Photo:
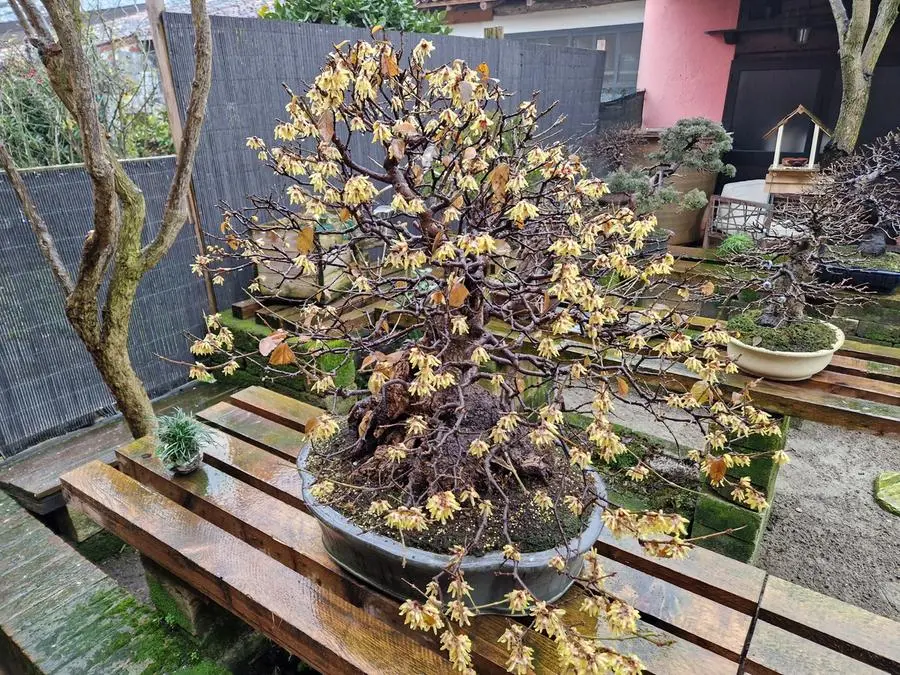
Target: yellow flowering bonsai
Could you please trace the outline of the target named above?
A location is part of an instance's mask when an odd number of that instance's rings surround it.
[[[606,187],[557,139],[559,123],[531,97],[516,104],[483,64],[473,69],[460,60],[430,68],[431,43],[423,39],[405,54],[388,40],[337,44],[318,76],[299,95],[288,91],[287,117],[275,127],[273,144],[253,136],[247,143],[284,181],[285,200],[252,196],[248,208],[228,209],[223,226],[225,244],[197,262],[214,273],[247,265],[320,279],[323,265],[338,266],[353,282],[338,295],[327,284],[292,317],[297,330],[279,329],[261,342],[259,354],[238,354],[219,367],[234,372],[240,357],[260,359],[273,377],[304,377],[318,394],[356,401],[347,416],[325,413],[314,426],[303,469],[314,477],[308,496],[365,530],[444,557],[445,565],[422,584],[409,581],[400,611],[413,629],[432,632],[459,672],[473,672],[471,621],[482,610],[530,617],[530,628],[555,640],[563,666],[578,672],[640,672],[641,663],[566,617],[566,610],[530,587],[523,569],[539,552],[549,552],[543,567],[580,584],[580,613],[597,618],[611,636],[636,632],[638,612],[603,589],[606,576],[597,553],[571,547],[593,517],[617,536],[635,536],[652,555],[682,557],[692,547],[681,515],[629,511],[609,502],[592,466],[631,452],[609,419],[619,399],[637,403],[656,416],[691,415],[706,432],[706,445],[693,456],[716,485],[730,484],[724,469],[752,458],[729,450],[730,438],[779,433],[779,428],[742,393],[724,392],[718,378],[734,369],[720,350],[730,337],[719,326],[691,335],[682,311],[656,302],[675,288],[684,299],[710,290],[670,278],[672,256],[637,256],[655,221],[602,205]],[[523,674],[535,665],[523,623],[512,623],[499,639],[508,650],[508,671]],[[484,603],[466,566],[487,558],[499,560],[491,574],[505,583],[503,596]],[[358,386],[339,386],[321,364],[323,355],[361,361]],[[194,353],[233,352],[231,335],[212,317]],[[765,498],[745,481],[732,484],[734,498],[758,509]],[[669,390],[673,369],[693,372],[697,385]],[[340,243],[320,247],[319,226],[327,219]],[[638,460],[628,474],[639,481],[653,470]],[[297,247],[278,247],[285,230],[296,232]],[[194,376],[212,377],[213,368],[196,364]]]

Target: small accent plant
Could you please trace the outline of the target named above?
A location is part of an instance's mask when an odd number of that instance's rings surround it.
[[[202,446],[211,440],[212,436],[209,430],[197,421],[193,416],[178,408],[172,415],[159,417],[158,443],[155,453],[168,469],[176,473],[189,473],[199,467],[202,460]]]

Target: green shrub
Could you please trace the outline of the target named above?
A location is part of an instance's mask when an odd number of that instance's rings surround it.
[[[446,12],[423,11],[417,8],[414,0],[314,0],[275,0],[270,4],[266,4],[258,11],[261,18],[366,28],[381,26],[386,29],[410,32],[448,34],[451,29],[445,22]]]

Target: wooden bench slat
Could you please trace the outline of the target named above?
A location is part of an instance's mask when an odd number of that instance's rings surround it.
[[[686,559],[676,560],[653,557],[645,554],[637,541],[629,537],[616,539],[605,529],[594,548],[602,555],[617,562],[660,579],[748,615],[755,612],[766,575],[764,571],[699,547],[693,549]]]
[[[65,493],[101,524],[152,559],[319,670],[328,673],[451,673],[448,661],[333,594],[237,538],[105,464],[94,461],[62,476]]]
[[[311,405],[258,386],[252,386],[234,393],[228,398],[229,403],[235,406],[254,413],[269,420],[274,421],[297,431],[303,432],[307,431],[307,424],[322,413],[321,409]]]
[[[776,626],[868,663],[872,666],[894,672],[900,672],[900,623],[888,619],[773,576],[769,576],[760,606],[760,618]]]
[[[750,616],[692,592],[608,558],[602,558],[604,572],[615,575],[605,580],[604,588],[614,596],[633,605],[649,623],[738,663],[752,620]]]
[[[392,627],[438,650],[439,644],[433,635],[420,632],[409,633],[398,611],[399,603],[359,582],[340,569],[327,553],[322,543],[320,526],[314,518],[258,490],[238,479],[205,465],[196,473],[173,478],[156,458],[146,452],[148,442],[140,440],[119,450],[122,469],[127,474],[251,545]],[[507,653],[495,642],[506,628],[506,620],[499,616],[477,616],[470,636],[479,671],[504,673]],[[541,672],[556,672],[556,648],[548,638],[530,632],[528,642],[535,650],[536,663],[542,663]]]
[[[895,383],[826,370],[815,375],[805,382],[805,386],[844,396],[851,396],[870,401],[884,403],[895,406],[900,404],[900,387]]]
[[[305,434],[241,408],[237,407],[226,401],[222,401],[198,413],[197,417],[213,427],[241,440],[272,452],[284,458],[292,461],[296,460],[300,450],[307,442]]]
[[[756,625],[746,658],[744,672],[753,675],[866,675],[884,672],[859,661],[763,621],[759,620]]]
[[[303,502],[300,476],[295,464],[273,453],[216,430],[220,442],[209,443],[204,449],[204,461],[224,472],[236,477],[263,492],[277,498],[298,509],[306,510]]]
[[[843,373],[871,379],[900,384],[900,366],[873,361],[860,358],[836,354],[825,372]]]

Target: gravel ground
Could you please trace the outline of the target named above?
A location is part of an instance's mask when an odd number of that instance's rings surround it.
[[[787,449],[791,461],[780,470],[772,514],[763,538],[757,566],[779,577],[896,620],[900,618],[900,518],[880,508],[873,498],[873,482],[882,470],[900,470],[900,440],[804,421],[789,431]],[[672,438],[689,447],[702,441],[696,429],[684,424],[670,423],[669,430],[638,407],[619,404],[613,417],[615,422],[664,438]]]

